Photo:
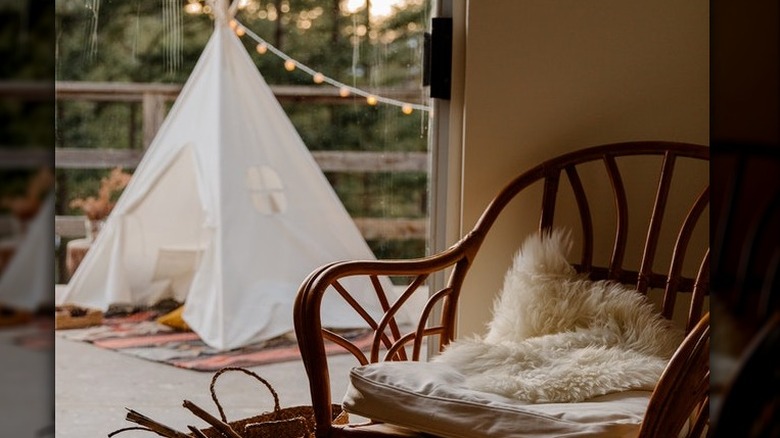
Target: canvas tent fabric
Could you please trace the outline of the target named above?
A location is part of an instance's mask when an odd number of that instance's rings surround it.
[[[292,331],[292,306],[298,288],[307,275],[318,266],[342,259],[374,259],[374,255],[251,59],[241,41],[229,27],[226,8],[215,24],[215,30],[186,84],[93,245],[71,279],[59,301],[104,309],[114,303],[151,303],[168,296],[185,302],[184,321],[210,346],[224,351]],[[323,323],[333,328],[366,326],[360,317],[342,302],[326,298],[323,304],[331,318]],[[355,297],[380,314],[380,305],[371,287],[367,285],[364,296]]]
[[[0,304],[19,310],[34,311],[43,305],[49,304],[53,301],[52,294],[52,286],[54,282],[54,269],[52,256],[54,248],[54,230],[51,222],[54,215],[54,195],[51,191],[44,200],[39,211],[30,223],[26,231],[17,244],[15,253],[0,276]]]

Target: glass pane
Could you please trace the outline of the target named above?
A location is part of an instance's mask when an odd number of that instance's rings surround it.
[[[232,25],[262,76],[271,87],[286,113],[378,258],[418,257],[426,253],[428,208],[428,149],[429,103],[422,85],[423,34],[430,19],[431,7],[427,0],[239,0]],[[95,0],[57,0],[56,76],[58,88],[56,123],[58,215],[74,217],[84,213],[72,200],[98,195],[101,180],[117,165],[130,174],[189,76],[213,30],[215,13],[210,2],[194,0],[141,0],[118,2]],[[58,283],[67,282],[69,275],[65,251],[69,239],[80,238],[78,226],[72,220],[60,243]],[[122,191],[115,191],[109,203]]]
[[[321,170],[320,180],[330,186],[377,258],[423,257],[427,249],[430,103],[422,86],[423,35],[432,12],[427,0],[240,0],[230,25],[258,72],[262,75],[314,160]],[[210,0],[57,0],[56,5],[56,158],[57,229],[61,239],[57,253],[57,283],[67,283],[84,256],[95,249],[86,233],[112,233],[113,222],[99,222],[120,196],[128,174],[152,187],[157,182],[145,180],[136,169],[139,161],[160,149],[147,150],[156,133],[165,130],[166,117],[204,50],[220,14]],[[212,373],[185,372],[170,389],[169,369],[151,369],[122,355],[109,355],[87,374],[71,372],[78,368],[69,360],[89,360],[89,353],[73,359],[75,344],[64,338],[57,351],[57,431],[65,436],[94,436],[126,425],[116,407],[128,406],[174,427],[194,418],[175,409],[193,388],[205,388]],[[246,212],[272,222],[292,213],[298,199],[290,188],[292,172],[301,181],[306,164],[283,169],[278,163],[242,162],[230,176],[235,182],[236,197],[220,195],[220,202],[239,204],[240,195],[249,200]],[[192,283],[193,267],[205,252],[202,245],[148,251],[154,268],[145,273],[153,283],[143,292],[156,297],[186,293]],[[263,367],[262,375],[279,386],[280,396],[294,404],[308,404],[307,379],[298,360]],[[193,167],[182,164],[193,156],[185,151],[173,157],[153,156],[155,160],[168,159],[179,177],[185,193],[152,191],[155,203],[196,205],[204,191],[196,191]],[[252,140],[266,134],[283,144],[277,130],[285,121],[259,124],[262,111],[233,112],[257,121],[263,132],[245,132],[225,111],[212,117],[228,117],[220,126],[242,140],[242,147],[251,148]],[[202,339],[153,350],[179,359],[208,362],[218,350]],[[299,238],[287,246],[277,245],[265,264],[281,260],[294,265],[310,246],[322,250],[313,239]],[[236,412],[256,412],[257,394],[229,384],[223,388]],[[123,386],[114,402],[100,395],[88,397],[100,405],[85,415],[79,389],[95,387]],[[283,354],[297,354],[297,344],[288,334],[248,345],[252,354],[283,345]],[[181,215],[159,238],[186,232],[187,227],[214,219],[196,211],[192,218]],[[154,308],[176,304],[167,319],[172,327],[182,328],[182,309],[197,301],[165,303],[161,299]],[[343,390],[353,360],[347,356],[339,366],[345,369],[331,383],[335,394]],[[252,315],[268,312],[276,327],[286,303],[257,309],[249,299]],[[218,315],[215,319],[244,321],[243,308]],[[128,247],[144,247],[129,231],[124,234],[122,256]],[[108,311],[118,314],[146,307],[119,304]],[[209,315],[230,304],[215,299]],[[276,233],[300,236],[303,230],[292,227]],[[239,255],[261,265],[254,250]],[[140,222],[122,221],[123,230],[138,228]],[[214,108],[190,106],[191,111],[208,114]],[[398,275],[390,280],[397,286],[410,281]],[[244,346],[230,350],[226,355],[246,353]],[[248,97],[239,90],[228,103]],[[343,336],[365,335],[351,327]],[[320,225],[320,234],[338,234]],[[220,269],[231,269],[231,263],[222,263]],[[95,219],[85,224],[86,212]],[[240,232],[232,236],[236,240],[245,236]],[[125,379],[113,378],[121,370]]]

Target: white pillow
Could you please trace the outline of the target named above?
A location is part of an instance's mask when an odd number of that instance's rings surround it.
[[[581,403],[553,403],[531,404],[495,394],[468,389],[464,384],[465,377],[447,364],[422,362],[388,362],[356,367],[350,372],[350,385],[343,401],[344,408],[354,414],[444,437],[548,437],[552,438],[597,436],[602,437],[633,437],[637,434],[651,394],[649,391],[629,391],[601,396]]]

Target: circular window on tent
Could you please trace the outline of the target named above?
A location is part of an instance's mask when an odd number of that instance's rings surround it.
[[[267,215],[283,213],[287,208],[287,201],[281,179],[276,171],[269,167],[264,165],[252,166],[247,169],[247,177],[246,182],[255,209],[261,213]]]

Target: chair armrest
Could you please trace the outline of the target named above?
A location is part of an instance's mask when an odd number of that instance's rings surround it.
[[[638,438],[665,436],[673,436],[700,437],[709,416],[709,378],[710,314],[706,313],[684,339],[671,359],[652,394]]]
[[[479,235],[470,234],[447,250],[429,257],[404,260],[341,261],[325,265],[312,272],[300,286],[294,305],[294,326],[302,358],[308,377],[317,426],[318,436],[328,436],[327,430],[331,429],[331,396],[326,341],[334,343],[348,350],[363,364],[389,360],[419,360],[424,338],[437,335],[440,349],[453,339],[458,299],[465,274],[482,239]],[[343,299],[360,316],[374,337],[367,355],[354,343],[323,325],[322,303],[326,293]],[[412,324],[399,324],[399,317],[412,296],[427,291],[429,296],[424,307]],[[411,280],[400,296],[386,287],[388,277],[404,277]],[[378,312],[369,312],[355,296],[366,296],[367,288],[378,303]],[[447,276],[443,286],[434,291],[424,286],[437,275]],[[356,291],[349,286],[358,284]]]

